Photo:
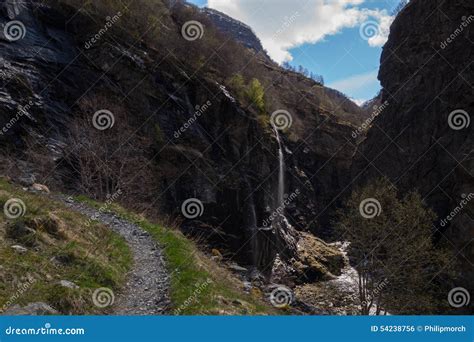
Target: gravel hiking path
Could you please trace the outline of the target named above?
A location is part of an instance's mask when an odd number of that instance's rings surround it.
[[[156,243],[149,233],[145,231],[137,225],[121,218],[113,213],[106,213],[90,207],[85,204],[76,202],[69,198],[60,198],[69,208],[90,218],[101,222],[120,235],[125,239],[131,250],[134,262],[132,268],[128,273],[126,283],[120,293],[115,294],[115,301],[112,307],[112,315],[158,315],[168,313],[170,304],[169,295],[169,279],[162,250]]]

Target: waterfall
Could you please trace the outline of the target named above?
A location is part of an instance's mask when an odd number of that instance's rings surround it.
[[[273,126],[273,128],[275,132],[278,144],[279,166],[278,184],[277,203],[277,207],[283,206],[284,198],[285,182],[284,178],[285,166],[282,145],[279,133],[275,126]]]
[[[297,238],[297,234],[285,215],[285,205],[284,201],[285,185],[285,173],[286,169],[283,150],[284,147],[288,151],[284,145],[279,132],[274,125],[273,126],[278,144],[279,165],[277,203],[276,208],[279,212],[279,217],[273,223],[276,230],[277,244],[280,244],[280,255],[284,250],[293,252],[296,250]]]
[[[258,272],[262,272],[266,278],[270,279],[275,261],[278,256],[283,257],[286,259],[292,256],[296,250],[297,246],[297,233],[286,218],[284,213],[285,207],[284,201],[285,183],[285,167],[284,154],[283,150],[284,146],[283,141],[276,127],[272,124],[278,144],[278,184],[274,190],[273,203],[269,203],[272,207],[266,219],[267,223],[262,227],[256,227],[255,235],[251,226],[250,230],[252,234],[252,244],[253,260],[255,268]],[[249,203],[248,223],[251,225],[256,220],[255,205],[252,199]]]

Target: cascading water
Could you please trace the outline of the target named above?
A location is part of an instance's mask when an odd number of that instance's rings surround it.
[[[287,251],[295,251],[297,239],[295,231],[289,223],[284,214],[285,206],[284,191],[285,193],[285,165],[283,148],[284,148],[283,142],[276,127],[273,127],[278,144],[278,181],[272,203],[270,203],[272,207],[265,219],[267,223],[262,226],[255,227],[256,232],[252,226],[249,226],[252,237],[252,250],[254,265],[255,269],[263,272],[265,277],[270,277],[272,273],[274,263],[277,257],[283,255],[287,256],[291,254]],[[252,200],[249,205],[248,225],[252,223],[255,216],[255,207]]]
[[[273,126],[278,144],[279,165],[278,184],[277,203],[277,207],[283,206],[284,199],[285,181],[284,179],[285,165],[283,152],[282,145],[279,133],[275,126]]]
[[[273,124],[273,127],[278,144],[279,169],[278,176],[278,182],[276,200],[275,210],[278,214],[277,218],[272,223],[272,227],[276,230],[277,240],[280,247],[279,253],[289,249],[295,250],[296,242],[296,236],[293,228],[290,224],[285,215],[285,200],[284,196],[285,190],[285,171],[286,169],[283,150],[284,146],[277,128]]]

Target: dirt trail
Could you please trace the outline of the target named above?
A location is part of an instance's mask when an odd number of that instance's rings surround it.
[[[166,314],[170,305],[169,294],[169,278],[167,272],[162,250],[150,235],[137,225],[121,218],[112,213],[104,213],[85,204],[62,198],[62,201],[71,209],[93,219],[101,222],[123,237],[128,244],[133,255],[134,264],[127,277],[126,283],[120,294],[116,294],[112,314],[117,315],[153,315]]]

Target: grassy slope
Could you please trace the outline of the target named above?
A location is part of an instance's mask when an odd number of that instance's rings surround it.
[[[88,218],[71,211],[61,204],[43,196],[27,192],[0,179],[0,258],[0,311],[8,302],[9,306],[17,304],[23,305],[33,302],[46,302],[62,313],[80,314],[105,312],[92,304],[92,292],[99,287],[109,287],[115,291],[119,289],[124,280],[124,276],[131,265],[131,254],[124,240],[104,226],[93,222],[88,229],[85,224]],[[13,220],[6,217],[3,211],[4,203],[12,198],[19,198],[26,204],[26,212],[24,216]],[[22,238],[13,238],[7,233],[9,226],[23,222],[30,228],[35,227],[36,233],[26,239]],[[51,222],[51,214],[56,217],[55,221],[59,226],[59,234],[53,234],[44,226],[33,222]],[[61,280],[71,281],[81,287],[78,289],[70,289],[57,284]],[[22,255],[11,249],[12,245],[27,246],[28,251]],[[21,291],[22,286],[27,287],[26,291]],[[12,301],[12,295],[18,297]]]
[[[259,291],[252,291],[251,295],[244,294],[241,288],[241,281],[235,277],[227,270],[222,267],[201,252],[193,241],[186,238],[182,233],[175,229],[166,229],[162,225],[153,223],[138,215],[131,213],[117,205],[110,205],[111,210],[126,219],[139,225],[145,230],[149,232],[164,249],[171,278],[171,298],[173,306],[171,314],[194,315],[229,314],[235,315],[244,314],[250,315],[257,314],[276,314],[277,310],[265,303]],[[82,196],[77,199],[97,208],[101,205]]]

